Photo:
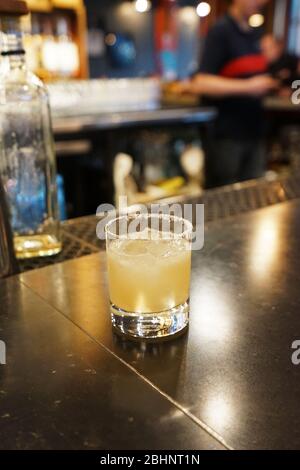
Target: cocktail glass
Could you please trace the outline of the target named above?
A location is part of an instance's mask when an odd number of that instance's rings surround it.
[[[118,332],[130,337],[145,338],[156,338],[174,335],[182,331],[187,327],[189,319],[189,296],[191,265],[191,244],[193,227],[189,221],[179,217],[165,214],[126,214],[110,221],[106,226],[106,238],[109,288],[112,324]]]

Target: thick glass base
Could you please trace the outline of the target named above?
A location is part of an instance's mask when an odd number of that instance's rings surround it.
[[[39,257],[52,256],[59,253],[62,249],[62,244],[55,236],[42,234],[44,235],[20,236],[15,236],[14,239],[15,252],[18,259],[26,259],[30,258]]]
[[[128,312],[119,308],[115,305],[111,303],[111,316],[113,326],[116,332],[126,336],[127,337],[145,339],[154,339],[170,337],[178,334],[187,328],[189,320],[189,301],[186,302],[171,309],[160,312],[150,313],[145,314],[141,313]]]

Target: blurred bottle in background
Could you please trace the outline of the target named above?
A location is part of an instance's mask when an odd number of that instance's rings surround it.
[[[62,77],[76,77],[78,74],[80,65],[79,56],[79,52],[77,44],[72,40],[71,28],[67,18],[63,16],[57,18],[56,26],[57,40],[58,73]]]
[[[79,47],[73,38],[72,23],[69,17],[64,14],[49,15],[40,13],[33,13],[29,16],[22,19],[22,27],[24,31],[24,45],[26,52],[26,61],[28,68],[42,79],[52,80],[78,77],[80,70],[80,64]]]
[[[57,53],[57,43],[54,34],[53,26],[50,18],[44,16],[42,24],[42,39],[41,52],[42,76],[48,78],[54,77],[57,75],[59,68],[59,63]]]

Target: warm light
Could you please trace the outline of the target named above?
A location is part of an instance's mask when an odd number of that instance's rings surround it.
[[[131,1],[124,1],[120,3],[119,4],[117,8],[118,16],[119,14],[123,17],[121,18],[126,21],[126,18],[124,17],[131,17],[136,14],[135,3],[134,3]]]
[[[116,35],[112,33],[110,33],[106,35],[105,39],[105,43],[109,46],[114,46],[116,43]]]
[[[149,0],[136,0],[135,4],[135,8],[137,12],[142,13],[149,11],[151,7],[151,4]]]
[[[189,6],[181,8],[180,12],[180,16],[181,20],[187,24],[192,24],[198,22],[199,20],[198,16],[197,16],[195,8]]]
[[[259,27],[263,25],[264,21],[265,20],[263,15],[261,14],[253,14],[249,19],[249,25],[252,27]]]
[[[196,10],[198,16],[201,17],[205,17],[209,15],[211,11],[211,6],[206,2],[200,2],[197,7]]]

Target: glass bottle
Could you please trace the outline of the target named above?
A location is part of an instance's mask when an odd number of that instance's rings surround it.
[[[62,249],[59,228],[57,194],[56,183],[56,167],[48,97],[47,91],[41,81],[27,69],[26,64],[19,17],[0,17],[0,175],[6,192],[14,238],[15,253],[18,258],[29,258],[37,256],[47,256],[57,254]]]
[[[13,245],[13,240],[9,218],[9,215],[7,209],[6,197],[0,178],[0,278],[15,274],[18,272],[18,267],[15,258],[14,250]]]

